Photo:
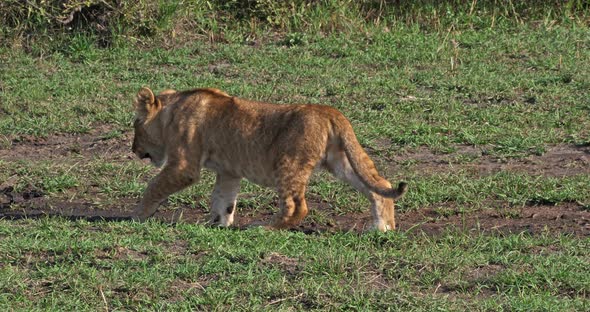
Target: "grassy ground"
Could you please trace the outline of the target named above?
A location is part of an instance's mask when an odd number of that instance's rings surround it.
[[[540,22],[505,28],[445,29],[426,31],[418,27],[372,28],[365,32],[317,36],[297,32],[251,42],[212,43],[200,40],[150,48],[122,45],[102,50],[82,35],[60,51],[42,54],[6,47],[0,48],[0,190],[23,194],[39,192],[50,207],[57,202],[81,203],[96,210],[131,209],[155,170],[133,159],[129,151],[133,94],[145,84],[156,90],[214,86],[236,96],[279,103],[323,103],[339,108],[351,121],[361,141],[391,181],[406,180],[411,184],[410,194],[399,203],[399,211],[407,214],[433,208],[436,220],[458,215],[467,218],[492,212],[504,219],[522,219],[523,206],[556,211],[570,204],[581,214],[588,211],[590,200],[587,147],[590,142],[590,32],[583,24],[563,25]],[[440,310],[579,311],[590,310],[589,237],[553,228],[541,233],[483,232],[476,223],[463,229],[449,228],[435,235],[420,233],[422,220],[393,234],[341,232],[307,235],[301,232],[214,229],[192,222],[92,222],[52,217],[0,221],[0,308],[4,310],[141,310],[145,309],[242,310]],[[333,215],[348,216],[366,212],[368,204],[358,193],[322,173],[312,179],[308,195],[315,208],[306,222],[329,223]],[[238,214],[258,217],[276,210],[274,192],[243,182]],[[183,207],[206,213],[213,175],[207,173],[200,184],[172,197],[164,210],[175,211]],[[574,158],[548,161],[555,150],[580,151]],[[3,211],[25,209],[24,204],[2,205]],[[45,144],[67,140],[67,151]],[[90,136],[99,147],[104,141],[108,148],[97,149],[83,140]],[[589,226],[580,218],[580,228]]]
[[[7,309],[111,310],[176,309],[209,310],[287,310],[292,309],[407,310],[424,311],[443,310],[582,311],[588,309],[588,241],[559,235],[531,237],[526,235],[494,236],[451,233],[438,237],[419,236],[410,237],[398,232],[388,235],[347,233],[311,236],[300,233],[263,231],[258,229],[239,231],[207,228],[190,224],[171,225],[155,222],[144,224],[71,222],[58,219],[1,221],[3,267],[0,273],[1,301]]]

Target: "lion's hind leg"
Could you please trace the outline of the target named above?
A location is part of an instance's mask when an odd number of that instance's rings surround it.
[[[374,222],[373,227],[378,230],[383,232],[395,229],[394,201],[391,199],[383,197],[373,192],[362,182],[353,169],[344,151],[334,147],[328,151],[324,164],[327,170],[340,180],[345,181],[367,197],[371,204],[371,211]]]
[[[283,166],[279,166],[279,176],[277,188],[279,199],[280,210],[268,227],[278,229],[291,228],[298,225],[307,215],[308,209],[305,198],[306,185],[314,167],[314,161],[304,161],[290,160],[284,162]]]
[[[304,191],[301,191],[294,195],[280,194],[280,211],[274,216],[273,220],[270,224],[269,227],[273,229],[284,229],[291,228],[298,225],[305,217],[308,212],[306,201],[304,197]]]

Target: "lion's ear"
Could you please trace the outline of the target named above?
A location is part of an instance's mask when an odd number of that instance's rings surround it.
[[[147,117],[157,113],[160,107],[159,103],[156,99],[151,89],[146,87],[142,87],[137,94],[134,103],[135,109],[139,116],[143,117]]]

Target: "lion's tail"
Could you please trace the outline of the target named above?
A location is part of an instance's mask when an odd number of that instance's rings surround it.
[[[341,122],[335,122],[336,127],[339,131],[341,141],[346,155],[355,173],[366,186],[372,191],[382,196],[396,200],[400,198],[407,192],[408,186],[406,182],[400,182],[396,188],[392,188],[389,182],[379,175],[373,162],[359,143],[350,123],[344,116],[340,116],[345,120],[338,120]]]

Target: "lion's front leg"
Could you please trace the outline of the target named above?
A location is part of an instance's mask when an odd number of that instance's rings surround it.
[[[191,170],[179,168],[178,166],[170,165],[166,165],[162,170],[148,185],[140,202],[132,214],[132,218],[137,221],[144,221],[155,213],[160,203],[166,199],[170,195],[185,188],[186,187],[197,182],[199,178],[199,174],[200,170],[196,169]]]
[[[221,226],[229,226],[233,223],[236,205],[236,200],[240,187],[241,178],[220,174],[218,174],[213,192],[211,196],[211,221],[213,224],[217,224]]]

